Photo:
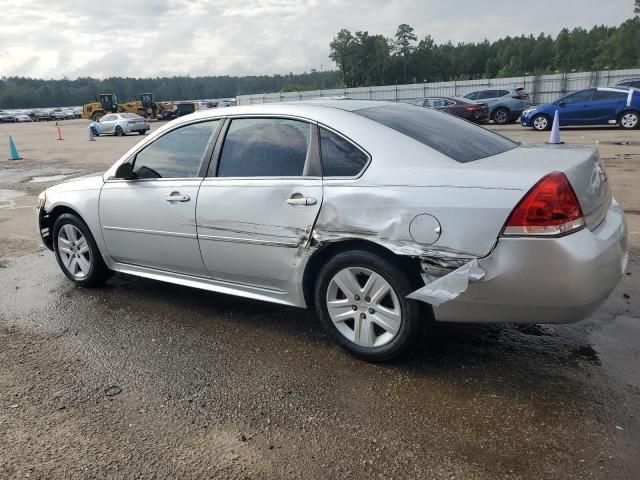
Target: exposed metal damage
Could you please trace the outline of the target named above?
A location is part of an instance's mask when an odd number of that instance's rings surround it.
[[[428,275],[423,274],[426,285],[407,296],[407,298],[418,300],[437,306],[443,303],[454,299],[467,290],[470,282],[478,281],[485,277],[485,272],[478,265],[476,258],[457,269],[433,281]]]

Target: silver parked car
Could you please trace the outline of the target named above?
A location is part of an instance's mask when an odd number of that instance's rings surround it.
[[[513,88],[511,89],[501,88],[488,89],[480,90],[468,93],[462,98],[488,104],[489,110],[489,117],[497,124],[506,124],[516,121],[520,116],[524,110],[528,109],[531,105],[528,93],[522,88]]]
[[[147,120],[137,114],[129,113],[113,113],[102,116],[97,122],[92,123],[91,127],[93,128],[96,135],[112,134],[118,136],[123,136],[129,133],[138,133],[142,135],[146,134],[150,129],[150,125]]]
[[[627,233],[622,209],[612,198],[605,170],[595,149],[567,146],[524,146],[452,116],[411,105],[381,102],[320,100],[311,102],[245,106],[199,112],[170,122],[133,147],[106,172],[50,187],[39,196],[38,226],[45,244],[53,250],[64,275],[81,286],[97,286],[115,271],[158,280],[297,307],[314,307],[323,325],[342,346],[369,360],[386,360],[407,349],[427,321],[538,323],[568,323],[585,318],[607,298],[622,276],[627,260]]]

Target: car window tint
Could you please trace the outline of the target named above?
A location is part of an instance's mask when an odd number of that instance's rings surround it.
[[[308,151],[310,135],[310,125],[305,122],[286,119],[270,118],[258,118],[254,119],[234,119],[229,128],[223,146],[218,169],[218,176],[225,177],[261,177],[284,176],[302,176]]]
[[[478,97],[479,92],[472,92],[466,95],[463,97],[471,100],[476,100]]]
[[[211,137],[219,123],[219,119],[185,126],[172,131],[160,137],[137,154],[134,163],[134,172],[138,178],[179,178],[196,177]]]
[[[495,97],[500,97],[508,95],[510,93],[509,90],[498,90],[497,89]]]
[[[320,128],[320,141],[323,172],[323,176],[345,176],[350,177],[358,175],[366,165],[368,160],[367,155],[345,139],[325,129]]]
[[[623,91],[605,90],[598,90],[594,96],[594,100],[598,101],[599,100],[625,100],[628,96],[628,92]]]
[[[560,100],[566,104],[571,104],[587,102],[591,101],[593,94],[593,90],[589,89],[589,90],[580,91],[565,97]]]
[[[493,98],[496,96],[495,93],[497,91],[493,90],[487,90],[480,92],[480,94],[478,95],[478,99],[486,99]]]
[[[516,147],[518,144],[502,136],[449,115],[445,115],[437,111],[398,104],[389,106],[376,107],[358,110],[355,113],[380,123],[426,145],[458,162],[465,163],[501,153]]]
[[[445,100],[445,105],[448,106],[455,105],[456,103],[455,101],[451,100]]]

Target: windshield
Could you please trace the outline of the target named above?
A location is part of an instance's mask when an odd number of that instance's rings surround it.
[[[376,107],[358,110],[355,113],[375,121],[406,135],[443,154],[460,163],[465,163],[495,155],[516,148],[518,144],[502,136],[447,114],[432,110],[404,104]]]

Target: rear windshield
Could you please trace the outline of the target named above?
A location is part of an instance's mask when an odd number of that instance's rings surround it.
[[[517,147],[518,144],[504,137],[450,115],[429,109],[403,104],[377,107],[358,110],[354,112],[393,129],[412,138],[460,163],[465,163],[499,154]]]

